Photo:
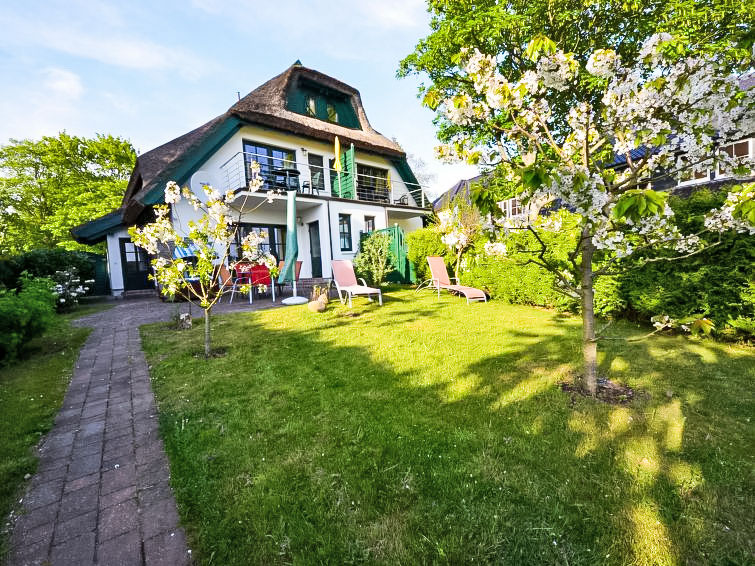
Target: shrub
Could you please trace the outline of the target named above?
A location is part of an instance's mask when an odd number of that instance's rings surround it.
[[[57,271],[67,271],[75,267],[79,276],[84,280],[95,279],[95,263],[87,252],[70,251],[57,248],[52,249],[36,249],[13,257],[7,260],[5,267],[0,269],[0,276],[6,287],[17,287],[21,273],[25,272],[34,277],[43,277],[54,278]]]
[[[429,267],[426,258],[429,256],[440,256],[445,258],[447,262],[453,259],[446,257],[449,252],[449,248],[441,240],[441,235],[435,226],[430,226],[413,231],[407,234],[406,238],[408,245],[408,259],[413,265],[416,276],[418,281],[423,281],[430,278]]]
[[[755,237],[743,234],[727,233],[722,235],[718,245],[692,257],[677,261],[652,263],[618,277],[619,294],[626,303],[625,315],[646,321],[655,315],[666,314],[675,319],[693,315],[712,319],[719,333],[730,325],[738,335],[747,335],[755,320]],[[683,231],[690,233],[699,231],[702,226],[702,214],[722,202],[726,195],[701,189],[687,198],[673,197],[670,201],[678,224]],[[710,244],[715,241],[713,236],[708,236]]]
[[[32,279],[27,277],[21,277],[21,289],[0,292],[0,363],[5,363],[16,359],[28,340],[42,334],[49,325],[53,319],[55,310],[55,296],[52,291],[53,281],[45,278]]]
[[[59,312],[72,310],[78,303],[78,299],[89,291],[90,287],[94,282],[94,280],[89,280],[82,282],[75,267],[60,271],[56,271],[53,277],[55,283],[54,290],[56,297],[56,307]]]
[[[354,266],[357,274],[365,279],[368,284],[380,286],[388,272],[391,271],[392,254],[389,249],[391,241],[390,235],[386,232],[373,232],[361,242],[359,252],[354,261]]]

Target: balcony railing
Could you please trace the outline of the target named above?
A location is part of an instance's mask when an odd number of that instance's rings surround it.
[[[264,155],[245,152],[239,152],[220,166],[222,188],[224,192],[243,190],[248,184],[249,163],[256,161],[264,164],[260,173],[264,181],[262,191],[281,188],[281,180],[269,172],[273,169],[292,168],[301,172],[299,193],[317,196],[338,195],[335,191],[331,193],[329,180],[337,175],[335,171],[327,167],[322,168],[296,161],[277,159]],[[356,179],[354,200],[367,202],[432,208],[432,201],[427,198],[421,186],[393,179],[389,182],[386,178],[357,174]],[[311,172],[322,172],[325,178],[320,180],[321,188],[313,187]]]

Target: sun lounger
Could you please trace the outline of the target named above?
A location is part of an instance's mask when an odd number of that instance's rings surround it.
[[[355,274],[352,262],[348,260],[332,260],[333,280],[337,289],[341,303],[345,304],[347,297],[348,299],[349,307],[352,307],[352,296],[365,295],[371,301],[371,295],[378,295],[379,304],[382,306],[382,294],[380,289],[368,287],[365,280],[361,279],[362,285],[358,284]]]
[[[428,256],[427,259],[431,273],[432,286],[436,288],[438,293],[438,298],[440,298],[440,292],[442,288],[453,293],[461,294],[465,296],[468,304],[474,301],[482,301],[486,302],[487,298],[485,293],[481,290],[476,288],[451,283],[451,279],[448,274],[445,263],[442,257],[436,256]],[[453,278],[457,283],[459,279]]]

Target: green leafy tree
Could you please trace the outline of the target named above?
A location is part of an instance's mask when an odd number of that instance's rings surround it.
[[[752,95],[738,86],[737,75],[751,67],[752,17],[741,7],[715,2],[648,2],[475,3],[460,1],[430,2],[433,31],[402,64],[401,73],[416,72],[428,74],[433,83],[423,88],[424,103],[438,111],[439,138],[447,143],[438,147],[439,156],[502,169],[519,187],[520,198],[537,209],[548,203],[564,205],[578,214],[580,236],[566,263],[551,261],[541,231],[561,232],[564,226],[553,219],[525,218],[516,228],[529,230],[538,242],[530,261],[554,273],[561,291],[580,301],[583,321],[584,390],[595,395],[597,380],[597,337],[594,318],[594,283],[597,277],[611,274],[627,264],[629,255],[643,262],[655,261],[658,249],[667,248],[679,258],[701,250],[699,235],[682,235],[674,225],[666,194],[646,187],[660,177],[703,170],[722,164],[738,174],[750,167],[718,152],[718,146],[747,136],[752,130]],[[746,231],[750,199],[744,191],[728,199],[720,209],[708,215],[705,229]],[[641,156],[632,152],[643,147]]]
[[[71,250],[87,249],[73,240],[70,229],[111,211],[119,206],[136,159],[135,151],[129,141],[109,135],[97,135],[93,138],[76,137],[63,132],[54,137],[46,136],[39,140],[10,140],[10,144],[0,147],[0,255],[16,254],[33,249],[61,247]]]

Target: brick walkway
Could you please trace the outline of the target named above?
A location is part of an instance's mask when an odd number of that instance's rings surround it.
[[[86,566],[95,564],[108,566],[153,565],[185,565],[191,562],[183,529],[178,526],[178,513],[169,482],[169,466],[159,434],[155,403],[138,330],[139,325],[172,318],[176,306],[164,304],[155,299],[121,301],[110,310],[80,319],[79,324],[94,327],[79,356],[68,391],[53,428],[40,444],[38,470],[31,480],[11,537],[10,565]],[[270,301],[256,300],[253,307],[241,300],[233,305],[219,305],[214,312],[246,310],[270,307]],[[202,312],[194,308],[196,318]]]

